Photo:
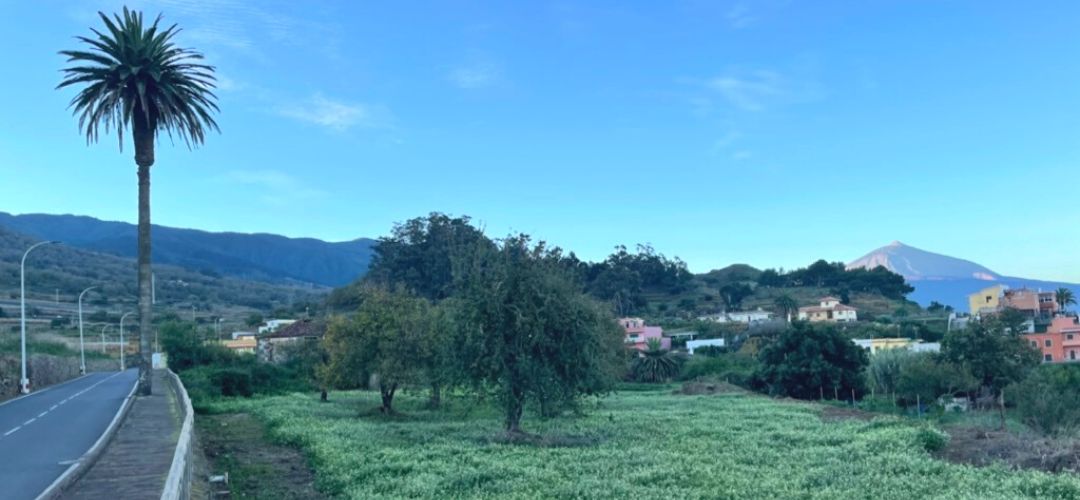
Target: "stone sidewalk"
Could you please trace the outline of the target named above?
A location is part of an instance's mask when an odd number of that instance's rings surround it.
[[[166,374],[160,370],[153,370],[153,395],[146,397],[136,397],[126,418],[97,462],[73,485],[61,497],[67,499],[105,499],[118,500],[160,498],[172,461],[182,422],[182,411],[176,393]]]

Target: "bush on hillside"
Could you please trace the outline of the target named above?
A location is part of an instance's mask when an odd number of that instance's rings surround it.
[[[897,379],[896,393],[901,403],[909,405],[917,402],[932,403],[941,397],[976,391],[980,382],[963,366],[950,362],[932,353],[913,353],[901,359],[899,378]]]

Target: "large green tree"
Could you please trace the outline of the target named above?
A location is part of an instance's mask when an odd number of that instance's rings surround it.
[[[377,287],[369,287],[364,290],[364,298],[357,312],[349,318],[343,317],[331,322],[322,344],[329,355],[326,369],[347,380],[359,381],[370,375],[377,375],[383,413],[393,413],[393,399],[398,390],[408,386],[419,386],[425,382],[425,360],[432,345],[431,335],[436,317],[429,302],[401,290],[387,290]]]
[[[463,291],[457,322],[456,358],[463,364],[462,371],[477,389],[492,388],[504,407],[506,431],[513,436],[521,433],[520,422],[527,402],[532,401],[541,406],[572,401],[580,396],[601,394],[611,388],[625,367],[624,333],[608,311],[583,293],[572,272],[563,265],[561,253],[539,244],[533,245],[527,236],[513,236],[502,241],[499,249],[478,257],[468,285]]]
[[[846,397],[853,390],[860,394],[865,392],[863,369],[868,365],[868,357],[864,349],[853,343],[847,336],[830,326],[818,326],[796,321],[774,341],[763,348],[759,354],[761,365],[756,376],[766,387],[770,394],[787,396],[804,399],[813,399],[825,392],[838,393]]]
[[[179,30],[175,24],[165,29],[159,28],[160,16],[147,26],[141,13],[124,8],[122,13],[111,16],[98,12],[106,30],[91,29],[93,37],[76,37],[88,47],[80,50],[60,51],[71,65],[63,69],[64,77],[58,88],[80,85],[81,89],[71,102],[71,107],[88,142],[96,142],[102,129],[107,133],[114,128],[122,150],[125,130],[129,130],[133,141],[138,182],[138,273],[140,333],[139,378],[139,394],[151,394],[150,359],[152,330],[151,275],[150,169],[155,159],[155,141],[162,132],[182,139],[189,147],[203,144],[207,131],[219,129],[211,113],[217,112],[214,67],[202,63],[203,56],[196,51],[176,46],[174,40]]]

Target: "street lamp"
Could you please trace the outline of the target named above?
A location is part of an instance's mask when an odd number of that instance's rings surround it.
[[[105,354],[106,352],[106,343],[105,332],[107,328],[112,325],[106,323],[106,324],[103,325],[101,332],[101,345],[102,353]]]
[[[78,301],[78,315],[80,339],[80,374],[85,376],[86,370],[84,346],[83,327],[82,304],[82,300],[84,295],[91,290],[97,288],[97,286],[92,286],[85,289],[79,294]]]
[[[124,338],[124,319],[128,316],[134,314],[134,312],[129,312],[121,315],[120,326],[120,363],[121,371],[126,370],[124,354],[125,349]]]
[[[57,241],[42,241],[31,246],[27,249],[22,257],[20,268],[20,302],[21,318],[20,323],[21,337],[21,369],[20,392],[27,395],[30,391],[29,380],[27,376],[26,334],[25,287],[25,264],[27,257],[31,251],[40,246],[49,244],[58,243]]]

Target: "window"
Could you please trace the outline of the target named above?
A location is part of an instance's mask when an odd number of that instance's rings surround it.
[[[1030,343],[1031,347],[1036,348],[1038,347],[1038,345],[1036,341],[1030,341]]]
[[[1050,339],[1046,339],[1044,342],[1045,347],[1052,347],[1052,340]]]
[[[1072,340],[1074,339],[1074,335],[1072,334],[1067,334],[1067,338],[1068,340]]]
[[[1070,360],[1076,360],[1076,351],[1070,351]]]
[[[1049,362],[1050,362],[1053,360],[1051,354],[1045,354],[1044,357],[1044,361]]]

